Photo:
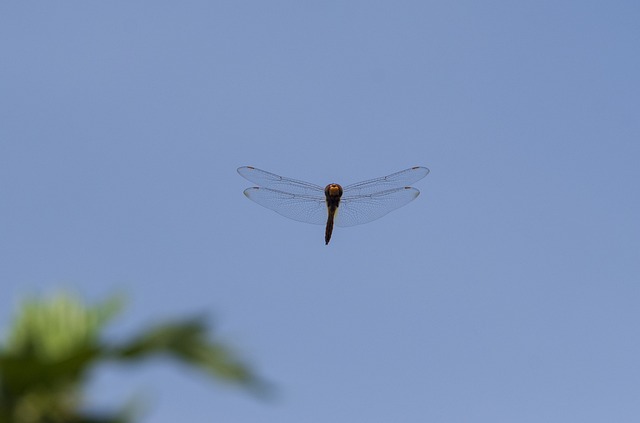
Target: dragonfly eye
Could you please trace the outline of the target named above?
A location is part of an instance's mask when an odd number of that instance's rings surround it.
[[[325,191],[325,195],[328,196],[334,197],[338,197],[342,196],[343,192],[343,191],[342,187],[338,184],[330,184],[326,186]]]

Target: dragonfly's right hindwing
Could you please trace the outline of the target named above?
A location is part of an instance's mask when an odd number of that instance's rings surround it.
[[[325,225],[327,220],[327,212],[326,201],[322,198],[289,193],[268,188],[260,187],[253,187],[245,190],[244,193],[248,198],[264,207],[272,210],[285,217],[302,222],[320,225]]]

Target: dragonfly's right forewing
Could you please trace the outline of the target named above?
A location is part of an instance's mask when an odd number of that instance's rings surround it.
[[[248,166],[244,166],[237,169],[237,172],[246,179],[262,187],[295,194],[308,195],[318,195],[324,198],[324,191],[323,187],[307,182],[281,176],[256,168]]]

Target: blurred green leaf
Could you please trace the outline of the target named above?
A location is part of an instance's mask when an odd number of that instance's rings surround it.
[[[132,408],[124,408],[111,414],[92,414],[83,409],[83,393],[84,383],[90,369],[106,361],[139,362],[157,355],[164,355],[222,381],[233,383],[263,395],[269,393],[269,387],[223,343],[211,340],[204,320],[199,318],[170,322],[144,330],[127,342],[112,344],[101,340],[106,325],[122,308],[123,298],[115,297],[94,306],[86,306],[76,297],[66,294],[58,294],[49,300],[27,299],[19,311],[7,340],[0,348],[0,423],[123,423],[132,420]]]
[[[184,321],[159,325],[148,330],[134,338],[125,344],[113,348],[110,353],[115,359],[127,361],[141,360],[154,355],[167,355],[177,359],[181,362],[204,370],[213,376],[226,381],[240,384],[258,393],[267,389],[267,384],[256,376],[247,365],[243,364],[229,348],[218,342],[213,342],[208,339],[207,327],[202,319],[190,319]]]
[[[114,297],[100,304],[90,307],[85,306],[79,299],[69,294],[59,293],[46,302],[33,298],[24,301],[7,340],[5,350],[10,353],[37,356],[45,360],[56,360],[66,357],[77,349],[97,343],[105,324],[122,309],[123,301],[121,297]]]

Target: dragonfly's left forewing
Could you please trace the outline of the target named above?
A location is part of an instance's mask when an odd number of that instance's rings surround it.
[[[429,169],[425,167],[417,166],[385,176],[344,186],[345,195],[366,195],[398,188],[407,187],[428,175]]]

